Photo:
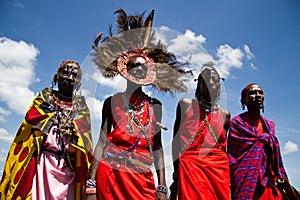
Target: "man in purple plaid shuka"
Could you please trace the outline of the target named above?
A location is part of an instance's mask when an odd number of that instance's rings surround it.
[[[260,114],[260,110],[264,110],[264,94],[262,88],[256,84],[250,84],[242,90],[241,97],[242,109],[246,106],[248,111],[236,116],[231,120],[228,138],[228,153],[230,161],[231,189],[232,200],[266,199],[270,200],[275,199],[283,199],[283,196],[277,187],[284,182],[289,187],[289,182],[283,164],[280,152],[279,143],[277,138],[275,135],[275,126],[273,122],[265,118]]]

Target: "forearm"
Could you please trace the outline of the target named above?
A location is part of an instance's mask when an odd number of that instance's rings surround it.
[[[94,153],[92,164],[91,166],[89,175],[91,179],[95,179],[97,171],[99,164],[99,163],[102,158],[104,144],[105,138],[104,140],[103,135],[101,135],[97,144],[95,148]]]
[[[161,148],[160,150],[156,151],[156,154],[154,155],[156,171],[157,175],[158,182],[157,189],[155,195],[157,200],[165,200],[167,199],[168,189],[166,185],[165,174],[164,160],[163,151]]]
[[[156,170],[157,177],[158,183],[158,185],[161,185],[166,186],[165,173],[164,158],[163,151],[162,149],[155,151],[154,158],[155,162],[154,162]]]
[[[177,171],[178,171],[179,159],[178,161],[180,151],[181,151],[180,147],[180,143],[179,138],[175,137],[177,136],[175,135],[172,142],[172,156],[173,164],[174,172]]]

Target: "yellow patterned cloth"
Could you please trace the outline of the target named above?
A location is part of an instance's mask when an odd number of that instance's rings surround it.
[[[43,139],[49,132],[55,121],[55,115],[50,102],[49,97],[52,95],[56,95],[57,91],[52,91],[47,87],[36,96],[28,110],[19,128],[9,151],[4,170],[0,185],[0,200],[9,199],[31,199],[31,193],[32,183],[37,163],[41,150],[41,146]],[[75,160],[72,160],[72,164],[71,168],[75,170],[76,199],[85,199],[85,183],[87,178],[88,170],[90,166],[92,158],[92,143],[91,130],[90,113],[83,96],[77,96],[76,100],[79,107],[74,111],[76,114],[72,121],[75,132],[76,142],[70,144],[68,151],[71,151],[72,155],[75,155]]]

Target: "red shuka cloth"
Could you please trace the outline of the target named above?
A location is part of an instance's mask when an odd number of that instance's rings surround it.
[[[208,118],[218,142],[218,145],[209,130],[207,126],[205,128],[198,138],[183,152],[179,156],[179,169],[178,192],[178,199],[182,200],[185,199],[196,199],[215,200],[219,199],[226,200],[230,199],[229,161],[225,152],[226,144],[226,134],[223,128],[222,112],[219,109],[208,114]],[[184,144],[188,143],[190,139],[196,135],[199,126],[203,125],[204,115],[203,107],[199,105],[197,101],[193,101],[190,110],[188,111],[187,116],[181,124],[179,131],[181,142],[181,148],[183,148]]]
[[[228,153],[230,162],[231,182],[231,191],[233,200],[248,199],[277,199],[281,196],[278,190],[270,188],[270,182],[274,182],[277,178],[287,178],[280,152],[279,142],[275,134],[275,126],[274,122],[261,116],[259,121],[252,119],[248,112],[244,112],[232,118],[230,125],[227,143],[228,143]]]
[[[106,200],[139,199],[156,199],[154,194],[156,190],[152,171],[135,165],[125,165],[121,162],[107,158],[104,156],[100,162],[98,168],[96,177],[97,185],[97,198]],[[108,152],[116,154],[121,154],[130,147],[137,142],[138,138],[141,137],[134,150],[126,154],[126,156],[130,156],[146,164],[151,165],[152,161],[146,137],[142,136],[137,126],[133,124],[130,126],[134,128],[133,133],[128,133],[127,125],[131,122],[130,118],[127,114],[127,109],[122,98],[123,94],[119,93],[112,97],[113,131],[108,134],[107,140],[107,144],[104,150],[104,155]],[[142,124],[145,125],[146,121],[150,119],[150,124],[149,131],[147,131],[152,148],[153,148],[153,136],[155,133],[153,125],[156,121],[151,104],[146,104],[144,108]],[[136,118],[140,119],[139,114]],[[147,108],[149,105],[149,111]],[[148,116],[148,111],[150,112]]]
[[[274,187],[269,184],[268,183],[264,190],[262,194],[261,193],[261,192],[257,190],[255,191],[253,199],[256,200],[281,200],[283,199],[282,195],[279,190],[275,187]],[[263,125],[261,121],[262,120],[258,120],[257,127],[256,125],[257,133],[260,135],[264,133]],[[275,176],[274,174],[271,175]]]

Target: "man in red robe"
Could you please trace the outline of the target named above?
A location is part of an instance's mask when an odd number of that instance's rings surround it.
[[[115,11],[118,15],[117,23],[121,34],[114,36],[104,38],[99,44],[100,36],[96,38],[93,52],[94,60],[104,77],[113,77],[120,74],[127,80],[127,86],[124,92],[115,94],[105,99],[102,112],[102,121],[100,137],[94,152],[94,157],[90,172],[90,179],[88,182],[89,199],[102,199],[107,200],[122,199],[130,200],[143,199],[152,200],[156,199],[167,200],[167,190],[165,178],[164,157],[161,136],[161,128],[165,128],[161,125],[162,105],[160,101],[147,95],[142,89],[143,86],[151,85],[162,91],[185,91],[186,88],[181,78],[186,73],[181,68],[174,55],[166,51],[164,47],[160,42],[156,43],[153,39],[155,38],[151,30],[154,11],[152,11],[144,21],[143,15],[132,15],[128,16],[122,9]],[[157,185],[156,187],[151,167],[155,167],[157,178]]]
[[[220,97],[220,77],[211,62],[204,65],[203,69],[197,80],[196,99],[190,99],[184,98],[179,101],[177,108],[176,119],[174,127],[174,134],[172,147],[174,168],[173,179],[174,181],[170,187],[172,200],[177,198],[181,200],[189,199],[210,200],[230,200],[229,161],[226,152],[226,133],[228,129],[230,117],[230,113],[217,105],[218,98]]]

